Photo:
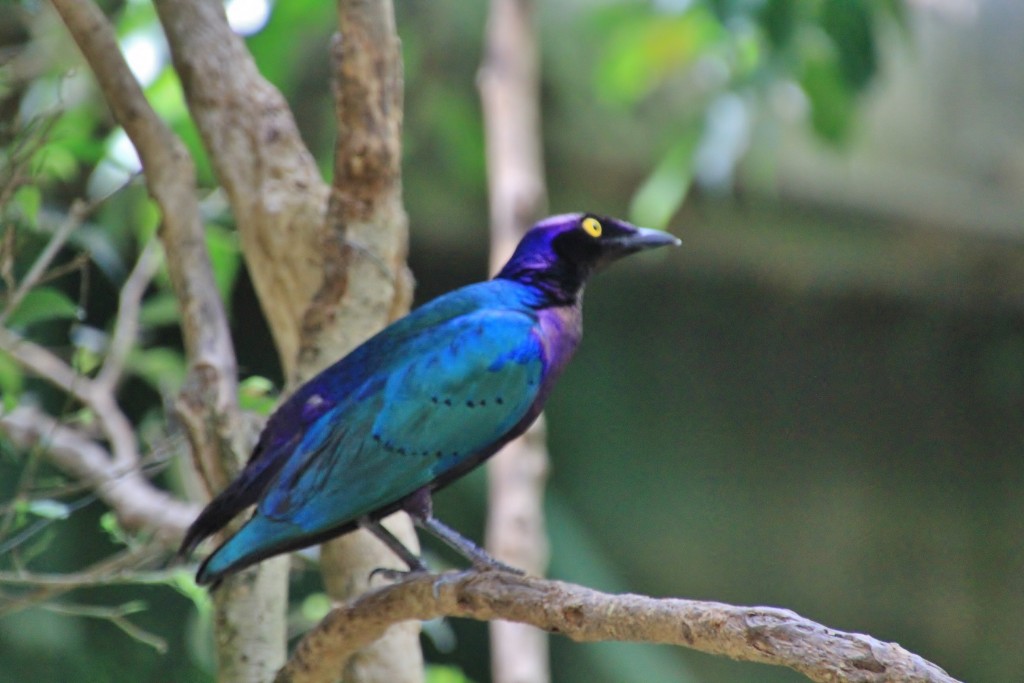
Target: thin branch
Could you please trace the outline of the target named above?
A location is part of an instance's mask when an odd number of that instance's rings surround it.
[[[85,434],[62,424],[38,409],[22,406],[7,414],[0,415],[0,429],[17,445],[27,448],[39,445],[48,458],[63,470],[90,484],[100,498],[116,512],[124,528],[153,530],[159,538],[180,539],[200,509],[198,505],[180,501],[154,486],[135,468],[126,470],[120,467],[107,451]]]
[[[77,588],[113,585],[124,583],[150,583],[159,582],[161,573],[146,572],[143,576],[137,573],[136,568],[153,561],[165,553],[164,549],[154,545],[149,545],[138,548],[133,548],[102,560],[81,571],[67,574],[41,574],[18,572],[0,572],[0,584],[32,586],[35,590],[0,605],[0,615],[8,615],[35,606],[40,603]]]
[[[420,575],[365,595],[334,610],[298,644],[288,664],[277,674],[276,683],[309,683],[322,680],[326,672],[337,671],[341,661],[376,638],[392,624],[409,619],[427,620],[445,616],[488,620],[501,619],[525,623],[584,642],[613,640],[677,645],[738,660],[789,667],[820,683],[878,683],[898,681],[905,683],[957,683],[944,670],[895,644],[883,642],[862,634],[845,633],[820,625],[788,610],[768,607],[739,607],[719,603],[669,598],[659,599],[632,594],[612,595],[571,584],[504,573],[470,571]]]
[[[236,366],[226,316],[216,287],[204,239],[204,231],[195,190],[195,168],[183,143],[154,112],[124,59],[113,30],[100,9],[90,0],[51,0],[91,68],[117,121],[121,124],[140,156],[149,192],[162,211],[161,237],[165,245],[169,273],[182,310],[182,329],[190,370],[178,405],[200,467],[219,489],[228,479],[219,455],[235,450],[233,427],[236,421],[237,401],[235,382]]]
[[[94,381],[98,387],[112,393],[121,378],[127,357],[136,341],[138,330],[140,304],[145,292],[161,263],[161,253],[158,242],[150,241],[143,249],[132,271],[120,290],[118,311],[110,341],[102,367]]]
[[[0,325],[15,310],[30,290],[37,284],[74,230],[79,227],[91,208],[89,204],[80,200],[76,200],[72,204],[65,218],[53,234],[45,247],[8,299],[3,311],[0,315]]]
[[[117,403],[113,394],[92,380],[74,371],[67,363],[47,349],[5,328],[0,327],[0,347],[24,367],[80,401],[92,411],[111,447],[111,465],[118,471],[125,472],[138,467],[138,450],[132,425]]]
[[[165,654],[168,648],[167,642],[162,638],[139,627],[130,622],[126,616],[144,610],[146,605],[136,600],[119,606],[103,606],[64,604],[52,604],[43,606],[49,611],[69,616],[74,616],[101,619],[109,621],[130,637],[153,648],[160,654]]]

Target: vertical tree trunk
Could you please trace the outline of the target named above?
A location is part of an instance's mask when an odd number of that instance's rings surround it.
[[[323,282],[303,320],[298,370],[305,378],[334,360],[410,309],[413,282],[405,264],[408,238],[407,218],[402,205],[400,168],[403,92],[402,58],[390,0],[339,0],[339,32],[333,44],[338,139],[336,144],[334,183],[327,216],[328,238],[323,247],[327,256]],[[419,683],[424,677],[418,622],[410,621],[392,626],[381,639],[356,654],[347,663],[342,678],[349,683]],[[325,584],[332,599],[342,601],[366,591],[372,570],[379,567],[405,568],[403,563],[370,534],[360,531],[322,545],[321,562]],[[408,516],[400,512],[384,521],[390,530],[411,549],[418,552],[417,537]]]
[[[236,217],[247,264],[276,343],[290,387],[301,383],[409,308],[412,281],[406,268],[407,226],[401,203],[400,155],[402,68],[390,0],[338,0],[340,33],[333,50],[339,126],[334,189],[324,184],[281,95],[260,76],[242,40],[227,27],[221,0],[157,0],[157,7],[189,105]],[[322,556],[325,582],[331,595],[338,600],[364,589],[370,570],[396,561],[373,540],[357,533],[325,548]],[[417,623],[394,629],[400,636],[375,646],[376,655],[361,658],[370,674],[354,673],[351,680],[413,682],[423,679]],[[282,625],[284,598],[254,603],[257,613],[239,619],[232,603],[243,598],[226,596],[218,600],[218,642],[253,637],[257,645],[284,653],[283,629],[273,644],[258,633],[279,617],[258,609],[279,610]],[[238,578],[244,596],[274,590],[283,596],[286,559],[262,563]],[[396,533],[415,549],[415,536],[408,520],[398,519]],[[261,580],[270,571],[275,588]],[[247,680],[264,680],[267,675],[253,675]],[[374,669],[374,660],[388,666]],[[234,657],[225,649],[222,660]]]
[[[539,51],[534,27],[533,4],[528,0],[492,0],[487,26],[484,58],[479,78],[485,125],[491,225],[491,269],[496,270],[510,255],[516,243],[544,210],[546,204],[539,96]],[[488,463],[490,499],[486,544],[495,556],[532,574],[543,575],[548,561],[543,512],[543,491],[548,469],[543,423],[540,419],[529,432],[508,445]],[[497,683],[545,683],[550,680],[547,634],[521,623],[494,621],[490,625],[493,680]]]

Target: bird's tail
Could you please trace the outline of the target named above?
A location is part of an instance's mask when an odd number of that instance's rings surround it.
[[[261,451],[258,447],[241,474],[213,499],[202,511],[195,521],[191,524],[177,553],[178,558],[187,559],[204,539],[221,530],[236,516],[246,508],[256,503],[266,488],[280,469],[280,464],[271,458],[261,456]]]
[[[291,521],[277,520],[266,517],[257,511],[238,532],[207,557],[197,570],[196,581],[201,585],[212,584],[216,585],[227,576],[269,557],[318,543],[355,528],[356,522],[350,522],[340,526],[308,530]]]

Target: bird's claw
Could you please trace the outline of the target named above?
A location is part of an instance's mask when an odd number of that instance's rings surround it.
[[[368,581],[372,582],[375,577],[379,576],[386,581],[395,583],[399,583],[413,577],[428,573],[426,566],[421,566],[405,570],[386,567],[378,567],[372,570],[369,575]]]
[[[473,561],[473,569],[480,572],[503,572],[522,577],[526,576],[527,572],[523,570],[500,561],[490,557],[488,561]]]

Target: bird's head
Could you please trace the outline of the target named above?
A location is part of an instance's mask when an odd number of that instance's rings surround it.
[[[586,213],[574,213],[550,217],[539,222],[523,237],[512,256],[496,277],[515,280],[539,286],[554,295],[560,295],[567,300],[575,300],[589,276],[612,262],[632,253],[663,246],[678,246],[681,240],[663,231],[636,227],[625,221]]]

